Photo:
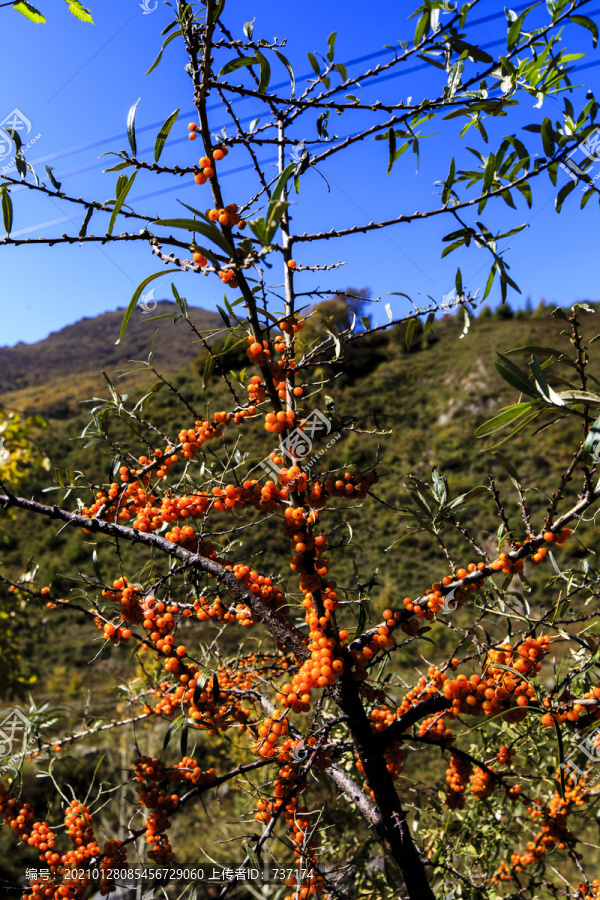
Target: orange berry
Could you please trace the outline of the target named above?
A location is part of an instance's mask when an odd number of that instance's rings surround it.
[[[192,122],[188,126],[189,131],[191,132],[195,132],[197,129],[197,124]]]
[[[293,269],[295,269],[297,265],[297,262],[294,260],[289,260],[287,263],[288,268]]]
[[[547,542],[553,542],[555,539],[555,535],[550,531],[545,531],[543,535],[544,540]]]

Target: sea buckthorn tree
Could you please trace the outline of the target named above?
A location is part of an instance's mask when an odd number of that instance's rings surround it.
[[[225,1],[177,2],[155,67],[173,43],[184,51],[197,117],[187,127],[194,159],[173,167],[160,163],[165,143],[178,122],[178,110],[160,128],[152,162],[139,158],[134,105],[126,122],[131,149],[117,152],[115,193],[108,203],[69,195],[54,177],[38,181],[15,135],[18,174],[0,176],[6,247],[33,243],[12,235],[14,186],[74,204],[85,216],[79,233],[35,240],[35,244],[140,244],[165,265],[138,285],[123,319],[121,338],[146,288],[162,274],[186,273],[191,296],[199,284],[216,299],[226,285],[222,329],[204,334],[193,327],[185,298],[172,286],[179,317],[204,349],[203,408],[163,376],[143,398],[126,398],[108,381],[108,397],[95,400],[83,439],[107,451],[112,471],[102,482],[73,472],[60,503],[40,502],[2,481],[1,510],[35,527],[80,529],[87,537],[89,571],[74,572],[72,595],[3,570],[3,584],[25,601],[87,623],[104,659],[111,653],[129,661],[130,681],[115,687],[114,707],[98,714],[86,703],[81,725],[61,733],[37,726],[34,746],[12,760],[0,788],[3,823],[49,875],[31,880],[22,897],[75,898],[110,893],[144,866],[171,897],[181,886],[176,866],[211,862],[225,841],[232,870],[269,862],[291,869],[272,895],[278,898],[333,897],[596,897],[594,723],[600,718],[595,553],[576,537],[596,514],[600,403],[583,319],[594,311],[581,305],[562,312],[564,348],[524,347],[528,368],[503,354],[496,364],[506,383],[504,408],[478,430],[480,436],[553,426],[573,440],[570,457],[525,486],[513,462],[499,451],[489,460],[497,475],[455,496],[437,468],[429,481],[408,475],[390,552],[407,555],[418,532],[429,536],[436,580],[424,580],[411,597],[396,583],[379,610],[375,578],[338,580],[354,550],[340,528],[355,508],[375,517],[383,501],[378,492],[394,475],[378,467],[377,441],[402,439],[335,406],[336,376],[377,332],[400,326],[406,347],[430,332],[439,311],[476,305],[457,270],[454,297],[375,326],[361,313],[362,293],[315,288],[314,273],[340,265],[329,253],[335,241],[437,217],[451,221],[444,253],[471,245],[490,253],[486,297],[497,278],[504,298],[515,287],[499,243],[524,225],[500,233],[480,219],[499,204],[527,203],[539,178],[558,184],[559,168],[573,148],[593,132],[597,103],[570,91],[572,62],[561,33],[567,24],[598,35],[585,0],[557,0],[507,16],[506,48],[494,58],[475,40],[479,0],[459,6],[426,0],[414,11],[415,34],[385,62],[351,76],[335,55],[335,33],[323,54],[308,54],[314,74],[300,92],[283,41],[255,37],[253,23],[229,21]],[[508,129],[494,150],[462,169],[450,153],[432,206],[372,222],[324,222],[318,206],[302,212],[313,225],[299,234],[292,225],[309,178],[327,190],[324,174],[340,155],[360,146],[359,178],[377,165],[397,177],[406,150],[417,151],[433,123],[449,120],[457,153],[467,132],[488,141],[487,129],[517,113],[524,96],[564,98],[560,118],[526,126],[527,142]],[[148,177],[194,179],[199,197],[182,218],[149,216],[130,198],[134,182]],[[386,103],[373,98],[378,76],[398,70],[415,58],[430,64],[439,82],[436,96]],[[118,747],[128,800],[101,768],[79,769],[61,785],[61,752],[85,763],[85,742],[102,739]],[[321,299],[332,294],[360,312],[339,329],[328,315],[304,342],[302,325],[315,322]],[[364,436],[369,463],[334,468],[332,444],[349,433]],[[221,884],[196,887],[202,897],[259,896],[231,872]],[[173,427],[153,422],[151,405],[159,384],[172,393]],[[242,196],[225,195],[221,175],[248,159],[251,165]],[[597,190],[583,167],[557,190],[557,209],[582,180],[585,204]],[[278,548],[278,565],[262,568],[258,536],[270,533]],[[251,125],[237,112],[239,97],[261,107]],[[290,89],[271,88],[272,65],[289,74]],[[54,801],[33,792],[35,773],[44,774]],[[229,820],[206,827],[230,796]],[[230,123],[218,137],[213,132],[213,108]],[[242,346],[247,362],[241,371],[226,362]],[[227,401],[217,406],[210,386],[220,378]],[[483,529],[471,523],[475,505],[489,518]],[[276,154],[277,170],[261,160],[263,148]],[[497,471],[509,474],[500,490]]]

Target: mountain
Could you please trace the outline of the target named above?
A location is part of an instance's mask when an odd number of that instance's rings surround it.
[[[14,347],[0,347],[0,403],[5,407],[29,413],[41,413],[51,418],[64,418],[72,415],[81,399],[91,396],[104,383],[101,372],[106,371],[121,390],[124,383],[128,389],[145,386],[156,379],[150,371],[139,371],[121,378],[118,373],[132,369],[131,360],[146,361],[153,336],[157,332],[154,348],[155,365],[163,374],[168,375],[190,363],[202,348],[197,336],[193,335],[183,319],[173,322],[179,310],[175,303],[164,300],[158,302],[155,308],[145,313],[140,307],[135,309],[122,342],[116,346],[125,310],[119,309],[94,317],[87,317],[50,335],[43,340],[30,344],[20,342]],[[219,315],[200,308],[189,307],[189,317],[199,332],[218,328],[223,323]]]

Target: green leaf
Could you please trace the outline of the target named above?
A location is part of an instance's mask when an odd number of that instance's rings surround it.
[[[586,465],[598,465],[600,452],[600,416],[592,423],[584,444],[582,457],[583,461]]]
[[[82,226],[79,232],[79,237],[84,237],[87,233],[87,228],[91,219],[94,209],[91,205],[87,210],[83,221]]]
[[[256,56],[250,56],[248,57],[237,57],[225,64],[219,72],[217,77],[228,74],[242,67],[255,65],[260,63]]]
[[[4,226],[7,234],[8,235],[12,229],[13,219],[13,204],[9,192],[5,186],[2,189],[2,210]]]
[[[547,117],[545,117],[541,126],[541,134],[544,151],[546,155],[551,158],[554,152],[554,138],[551,120]]]
[[[171,739],[171,738],[182,725],[184,721],[183,716],[180,716],[172,722],[169,727],[165,735],[163,742],[163,751],[166,749]]]
[[[455,159],[452,156],[449,173],[444,184],[442,195],[442,200],[443,206],[447,204],[450,197],[451,188],[455,181],[456,173]]]
[[[538,391],[547,402],[557,406],[565,406],[564,402],[561,398],[548,384],[542,369],[536,356],[534,354],[530,366],[536,385]]]
[[[495,362],[495,367],[503,378],[510,384],[522,393],[537,399],[538,395],[524,373],[510,360],[502,354],[497,353],[503,363]]]
[[[256,854],[249,844],[245,843],[243,846],[252,865],[259,872],[261,868],[260,862]]]
[[[200,702],[200,697],[204,689],[204,685],[201,684],[200,680],[198,680],[195,687],[192,700],[192,704],[196,707],[198,707]]]
[[[81,0],[66,0],[69,4],[69,10],[74,16],[83,21],[94,24],[91,14],[89,9],[84,8],[80,1]]]
[[[559,396],[564,400],[568,400],[582,402],[587,404],[594,403],[600,403],[600,395],[591,392],[579,390],[570,390],[561,392]]]
[[[118,339],[115,343],[118,345],[122,339],[132,314],[143,291],[147,285],[157,278],[171,273],[164,270],[153,274],[144,279],[136,289],[133,295],[125,314]]]
[[[116,219],[134,182],[138,169],[126,181],[119,194],[114,205],[109,224],[107,233],[110,235],[112,233]]]
[[[211,240],[230,258],[232,249],[219,229],[212,225],[205,224],[196,220],[182,219],[156,219],[153,224],[160,225],[166,227],[179,228],[199,233]]]
[[[225,4],[225,0],[218,0],[217,5],[215,9],[213,21],[215,23],[218,21],[224,8]]]
[[[539,415],[542,410],[538,409],[528,415],[507,435],[491,447],[485,448],[485,452],[488,452],[505,443],[534,420]]]
[[[117,171],[130,167],[133,163],[125,161],[103,170],[104,174],[105,173]]]
[[[102,575],[101,569],[99,564],[96,550],[94,550],[92,554],[92,562],[94,570],[95,575],[98,583],[102,585],[104,582]]]
[[[327,41],[329,48],[327,55],[328,62],[332,62],[334,58],[335,44],[337,36],[337,32],[334,32],[329,35]]]
[[[389,157],[387,174],[389,176],[392,170],[393,166],[396,156],[396,138],[394,129],[391,126],[388,131],[388,137]]]
[[[146,393],[136,404],[134,408],[134,411],[138,409],[143,409],[151,398],[152,397],[166,386],[164,381],[155,381],[151,386]],[[155,337],[158,332],[157,330]]]
[[[555,208],[557,213],[560,213],[563,203],[567,196],[573,191],[577,184],[577,181],[570,181],[562,187],[559,191],[555,201]]]
[[[130,109],[127,120],[127,133],[133,156],[135,159],[137,152],[135,129],[135,120],[136,110],[141,98],[140,97],[136,103]]]
[[[165,143],[172,128],[176,121],[180,111],[179,108],[171,114],[166,120],[162,126],[157,137],[154,150],[154,156],[155,162],[158,162],[162,153]]]
[[[40,23],[46,23],[45,17],[30,3],[25,0],[20,0],[20,2],[15,3],[13,8],[22,14],[31,21],[37,24]]]
[[[464,317],[464,322],[463,329],[459,338],[460,339],[464,338],[468,333],[470,326],[470,319],[468,311],[466,304],[460,303],[462,308]]]
[[[507,48],[510,49],[518,42],[521,32],[523,22],[529,10],[525,10],[521,15],[512,22],[508,31],[507,38]]]
[[[456,498],[448,505],[447,509],[451,511],[457,508],[465,505],[490,490],[486,487],[481,485],[473,488],[470,490],[460,495]]]
[[[416,46],[420,43],[426,32],[429,28],[431,11],[427,9],[420,17],[415,30],[414,41],[414,45]]]
[[[171,42],[177,37],[181,35],[182,33],[181,29],[178,30],[172,34],[165,40],[159,53],[154,62],[150,68],[145,74],[149,74],[157,67],[161,60],[164,51],[170,42]]]
[[[516,348],[506,351],[506,355],[519,353],[524,354],[540,354],[554,357],[558,360],[568,360],[572,359],[569,357],[562,351],[552,347],[536,345],[527,345],[525,346]]]
[[[280,200],[286,185],[295,168],[295,163],[290,163],[282,172],[272,191],[267,214],[267,221],[269,220],[270,216],[269,210]]]
[[[279,226],[280,221],[286,210],[290,205],[288,201],[283,201],[279,200],[274,205],[271,200],[269,207],[269,216],[266,223],[267,233],[267,243],[270,244]]]
[[[508,473],[511,480],[516,488],[519,489],[521,485],[520,479],[517,471],[509,460],[504,455],[497,451],[494,451],[494,455],[498,461]]]
[[[591,32],[593,39],[593,47],[595,48],[598,42],[598,28],[595,22],[586,16],[578,15],[572,15],[568,18],[572,22],[586,28]]]
[[[273,47],[273,51],[282,63],[287,69],[289,73],[291,81],[291,97],[294,97],[295,91],[295,77],[293,69],[289,61],[286,56],[277,49]]]
[[[486,287],[484,292],[483,299],[484,300],[486,299],[490,292],[494,282],[497,269],[497,263],[495,262],[492,266],[486,283]]]
[[[320,68],[316,58],[312,53],[307,53],[307,56],[313,70],[317,75],[320,75]]]
[[[451,68],[448,77],[449,98],[452,98],[459,86],[460,86],[461,80],[465,65],[465,59],[459,59]]]
[[[102,371],[101,373],[106,383],[109,388],[112,398],[115,403],[120,406],[122,402],[122,397],[114,387],[109,377],[105,371]]]
[[[269,246],[267,227],[264,218],[261,217],[254,220],[249,220],[248,224],[251,230],[265,248]]]
[[[187,722],[185,720],[181,730],[180,743],[180,750],[182,757],[187,756],[188,740],[188,736],[189,728]]]
[[[456,293],[458,297],[463,297],[463,291],[462,274],[460,268],[457,268],[455,279],[455,287]]]
[[[446,503],[448,496],[448,484],[447,480],[444,476],[439,474],[435,466],[432,471],[432,479],[436,497],[442,506]]]
[[[60,192],[61,184],[56,179],[53,174],[53,168],[45,164],[45,170],[48,177],[51,183],[56,190]]]
[[[367,621],[367,615],[362,603],[359,605],[357,626],[352,640],[356,640],[363,632]]]
[[[254,28],[255,17],[250,21],[246,22],[243,27],[243,32],[247,39],[251,42],[253,36]]]
[[[271,71],[270,65],[266,57],[258,50],[254,50],[260,66],[260,80],[258,89],[259,93],[266,93],[270,83]]]
[[[533,408],[533,403],[521,403],[512,405],[503,409],[494,417],[478,427],[474,433],[476,437],[481,437],[492,433],[498,430],[508,423],[522,416]]]
[[[231,322],[222,307],[217,304],[216,303],[217,309],[218,311],[225,324],[228,329],[231,328]],[[231,338],[231,333],[230,336]]]
[[[183,316],[186,318],[188,317],[188,308],[186,300],[180,296],[176,287],[172,282],[171,287],[173,295],[178,305],[181,310]]]
[[[202,388],[205,393],[206,391],[211,379],[215,364],[214,356],[208,355],[206,360],[204,369],[203,373]]]

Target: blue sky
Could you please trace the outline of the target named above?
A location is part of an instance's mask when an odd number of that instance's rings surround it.
[[[32,123],[28,139],[41,135],[26,156],[43,178],[45,163],[53,166],[65,192],[90,199],[114,198],[115,173],[103,174],[112,157],[98,158],[102,152],[126,148],[125,123],[129,108],[138,98],[138,155],[150,159],[158,125],[178,106],[182,111],[162,157],[166,163],[188,165],[198,160],[197,144],[186,139],[192,106],[183,52],[176,41],[165,51],[164,61],[151,75],[145,75],[161,44],[160,31],[169,20],[169,10],[161,2],[151,14],[144,14],[138,0],[89,0],[96,25],[83,24],[68,13],[66,4],[38,0],[49,23],[35,26],[10,8],[0,9],[3,39],[0,121],[16,108]],[[126,306],[138,282],[161,267],[142,244],[1,248],[0,345],[35,341],[77,319]],[[419,304],[425,293],[439,300],[453,289],[457,264],[471,292],[484,287],[490,263],[484,250],[462,250],[441,260],[442,237],[457,226],[448,215],[334,242],[296,245],[298,263],[346,263],[343,267],[323,274],[296,276],[301,289],[367,287],[384,302],[370,308],[376,320],[385,321],[384,303],[390,301],[396,315],[407,309],[407,301],[388,292],[407,293]],[[471,159],[457,135],[464,119],[423,128],[440,134],[422,142],[420,166],[408,151],[387,177],[387,142],[368,142],[321,165],[331,191],[316,172],[307,173],[291,211],[296,232],[315,227],[315,209],[323,231],[440,205],[435,181],[446,177],[453,153],[459,167]],[[532,211],[521,201],[513,212],[499,199],[479,217],[493,230],[528,223],[525,231],[511,239],[510,273],[522,288],[522,298],[511,291],[509,302],[518,307],[528,295],[562,304],[600,297],[597,275],[598,206],[594,199],[580,212],[577,190],[569,197],[559,217],[554,210],[555,190],[546,178],[535,185]],[[305,51],[325,51],[328,34],[337,30],[336,60],[346,63],[413,36],[415,20],[407,21],[412,2],[371,4],[349,0],[342,4],[307,1],[299,4],[263,0],[256,4],[255,38],[288,37],[286,50],[299,79],[310,72]],[[77,233],[82,222],[72,205],[21,188],[13,194],[15,213],[13,232],[33,237]],[[192,180],[141,172],[132,193],[136,208],[150,215],[175,216],[182,212],[178,199],[204,210],[209,204],[208,187],[197,187]],[[391,78],[382,77],[366,96],[392,102],[438,95],[445,75],[417,60]],[[577,63],[575,106],[580,107],[589,88],[599,95],[600,57],[587,31],[570,25],[565,30],[566,46],[587,56]],[[539,111],[527,96],[519,112],[490,123],[490,148],[505,134],[517,133],[542,154],[537,137],[520,131],[524,123],[559,117],[559,100],[549,99]],[[468,38],[501,53],[506,30],[502,2],[483,0]],[[241,148],[233,151],[221,168],[226,202],[240,202],[252,194],[256,182]],[[219,280],[179,274],[175,283],[191,304],[214,309],[224,294]],[[241,0],[226,0],[226,20],[237,38],[253,5]],[[314,113],[299,121],[296,139],[317,139]],[[254,100],[238,102],[235,112],[243,118],[261,114]],[[382,56],[348,67],[352,75],[391,56],[385,49]],[[272,83],[288,87],[287,70],[274,64]],[[105,233],[108,219],[96,215],[87,233]],[[465,143],[486,153],[483,139],[472,129]],[[211,126],[217,132],[226,122],[219,110],[210,110]],[[534,25],[548,20],[543,2],[530,18]],[[599,21],[600,4],[591,3],[585,13]],[[266,147],[258,155],[268,165],[273,153]],[[491,295],[492,306],[500,300],[496,286]],[[331,116],[330,133],[336,133],[336,116]]]

